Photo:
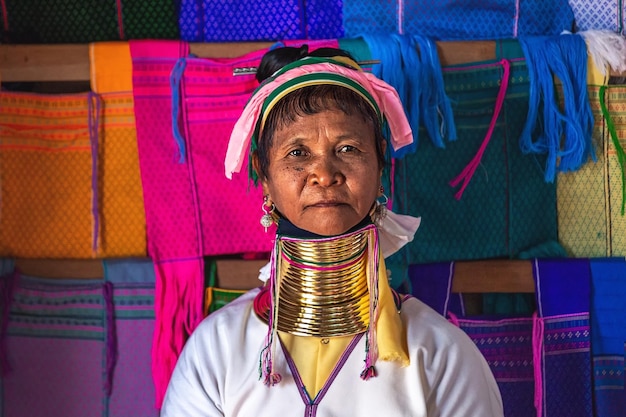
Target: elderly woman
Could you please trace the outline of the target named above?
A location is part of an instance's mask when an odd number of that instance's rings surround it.
[[[226,175],[239,171],[248,151],[251,156],[251,175],[262,184],[264,194],[262,227],[277,226],[267,283],[261,288],[251,291],[206,318],[188,340],[171,379],[162,408],[162,416],[360,416],[466,416],[487,417],[503,415],[499,389],[482,355],[462,331],[417,299],[396,294],[389,286],[383,259],[412,238],[420,220],[385,212],[381,181],[387,144],[383,134],[383,124],[389,125],[391,146],[396,150],[411,143],[412,135],[397,94],[390,86],[366,72],[344,51],[324,49],[308,54],[306,49],[280,48],[266,54],[256,74],[261,82],[234,128],[226,159]]]

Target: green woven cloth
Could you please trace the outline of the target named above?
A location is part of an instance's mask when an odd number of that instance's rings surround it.
[[[545,162],[540,155],[522,155],[519,145],[519,137],[528,113],[529,79],[525,60],[511,60],[508,90],[492,136],[480,164],[459,201],[454,196],[457,189],[450,186],[449,182],[458,175],[475,155],[485,137],[494,109],[503,71],[501,65],[489,66],[475,65],[459,66],[452,70],[444,69],[444,86],[453,106],[458,138],[455,142],[448,142],[444,149],[435,148],[429,141],[421,141],[416,152],[396,162],[394,210],[422,218],[422,223],[413,241],[401,252],[390,259],[390,264],[406,264],[490,258],[515,258],[518,253],[546,242],[557,240],[556,185],[544,182],[543,169]]]
[[[7,43],[84,43],[102,41],[154,38],[155,39],[175,39],[179,37],[177,9],[177,1],[165,0],[100,0],[96,1],[74,0],[5,0],[6,14],[0,9],[1,19],[9,24],[4,27],[3,40]]]

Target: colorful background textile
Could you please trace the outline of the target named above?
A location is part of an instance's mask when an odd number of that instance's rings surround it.
[[[535,363],[536,367],[540,365],[543,396],[543,416],[550,417],[554,416],[593,417],[592,394],[590,317],[589,319],[591,292],[591,271],[588,259],[534,260],[533,271],[536,289],[538,323],[535,324],[535,331],[539,331],[538,324],[543,335],[540,352],[541,364]]]
[[[8,320],[6,353],[9,369],[2,377],[2,415],[7,417],[38,416],[51,416],[83,417],[87,415],[105,415],[113,363],[109,362],[116,352],[108,350],[107,333],[112,324],[106,319],[112,315],[110,295],[101,281],[55,281],[21,276],[16,279]]]
[[[584,165],[578,171],[560,174],[557,183],[557,191],[559,239],[571,257],[588,257],[622,256],[626,255],[626,219],[621,213],[623,194],[622,168],[619,162],[615,139],[623,149],[626,144],[626,87],[617,85],[601,86],[589,85],[588,90],[595,122],[593,137],[597,162],[590,162]],[[616,135],[612,137],[605,117],[602,111],[599,92],[602,88],[606,89],[604,104],[609,113]]]
[[[0,98],[0,181],[2,201],[2,215],[0,219],[0,255],[18,257],[63,258],[89,258],[96,256],[100,231],[99,224],[97,174],[98,136],[97,126],[99,99],[91,94],[45,95],[2,92]]]
[[[556,210],[556,186],[544,181],[543,174],[544,161],[541,155],[522,155],[519,145],[519,136],[527,115],[529,83],[525,61],[512,59],[510,63],[509,85],[495,127],[477,168],[462,196],[458,201],[455,197],[456,188],[450,187],[450,181],[458,175],[476,154],[487,134],[501,83],[503,68],[498,62],[443,68],[445,90],[452,104],[458,139],[445,145],[444,149],[436,147],[429,141],[421,141],[416,152],[396,161],[394,210],[422,218],[422,223],[413,241],[398,254],[389,259],[391,263],[405,262],[409,264],[459,260],[507,257],[514,258],[521,252],[549,241],[557,241]]]
[[[1,0],[0,14],[3,22],[3,40],[12,43],[82,43],[113,40],[153,38],[174,39],[179,37],[177,22],[179,0],[111,0],[86,2],[82,0]]]
[[[575,27],[577,31],[582,31],[596,29],[605,29],[620,33],[623,29],[623,16],[622,16],[624,4],[623,0],[568,0],[573,11],[575,19]]]
[[[292,0],[285,1],[271,0],[256,1],[250,0],[232,0],[228,1],[218,0],[181,0],[179,27],[182,40],[199,42],[262,41],[275,41],[289,39],[332,39],[344,36],[341,18],[342,0],[308,0],[304,1]]]
[[[604,417],[620,417],[626,415],[625,355],[624,348],[626,341],[626,327],[623,322],[626,315],[626,262],[621,256],[620,258],[597,258],[591,260],[592,284],[591,313],[591,331],[592,339],[594,406],[596,415]]]
[[[154,407],[155,390],[151,370],[151,355],[154,327],[154,314],[155,280],[154,267],[151,261],[142,258],[113,259],[103,262],[105,281],[111,283],[113,288],[113,302],[115,314],[115,329],[117,345],[117,359],[112,381],[112,389],[108,404],[108,416],[127,416],[158,417],[158,410]]]
[[[466,39],[507,39],[525,35],[554,35],[566,30],[572,30],[574,16],[567,0],[531,0],[525,1],[503,0],[474,0],[461,2],[450,0],[437,1],[415,0],[404,1],[360,0],[343,0],[343,23],[346,37],[355,37],[364,33],[378,32],[419,34],[441,40]]]
[[[454,263],[435,263],[409,265],[409,274],[412,290],[412,295],[424,302],[464,330],[482,353],[494,375],[502,396],[505,417],[527,417],[536,415],[534,404],[535,380],[533,369],[533,319],[528,315],[524,317],[488,316],[469,316],[465,314],[461,294],[451,293],[451,287],[454,271]],[[454,316],[447,316],[450,312]]]

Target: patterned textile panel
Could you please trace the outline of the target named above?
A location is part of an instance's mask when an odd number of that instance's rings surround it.
[[[610,239],[609,244],[610,252],[606,254],[609,256],[626,256],[626,212],[622,210],[623,199],[626,198],[623,179],[622,177],[625,167],[620,166],[617,156],[617,149],[615,141],[617,141],[623,150],[626,146],[626,85],[609,85],[607,88],[607,109],[611,119],[613,127],[615,128],[615,135],[608,145],[609,194],[609,198],[608,203],[611,211],[606,214],[610,216]],[[610,130],[608,136],[612,136]]]
[[[572,257],[587,257],[626,256],[626,219],[621,212],[623,195],[622,173],[614,140],[617,140],[623,149],[626,144],[626,86],[609,86],[603,87],[590,85],[588,88],[591,107],[595,119],[593,137],[597,161],[585,164],[578,171],[560,174],[557,187],[558,197],[559,240]],[[606,88],[605,105],[614,128],[617,137],[613,138],[602,110],[600,100],[600,88]]]
[[[505,417],[524,417],[536,415],[534,404],[535,382],[533,363],[533,320],[530,316],[524,317],[489,316],[465,316],[460,294],[450,293],[454,265],[449,263],[409,265],[409,276],[412,288],[412,295],[421,300],[464,330],[482,353],[494,375],[502,396]]]
[[[623,28],[622,11],[625,3],[621,0],[568,0],[573,11],[575,19],[575,26],[577,31],[604,29],[610,30],[616,32],[621,32]]]
[[[54,258],[87,258],[95,256],[98,233],[98,217],[91,212],[97,213],[97,189],[94,185],[97,148],[97,134],[91,129],[95,124],[97,101],[94,96],[86,94],[64,95],[45,95],[3,92],[0,96],[0,181],[2,203],[2,214],[0,218],[0,254],[4,256]]]
[[[138,162],[133,100],[131,93],[92,95],[85,94],[49,96],[26,93],[3,93],[0,97],[0,128],[4,136],[0,148],[2,188],[3,201],[0,237],[0,254],[26,257],[73,258],[140,256],[146,254],[145,217]],[[97,161],[92,157],[97,153]]]
[[[151,353],[154,328],[154,316],[155,276],[153,263],[146,259],[112,259],[104,262],[105,280],[113,284],[113,303],[115,310],[115,330],[118,354],[112,382],[112,389],[108,404],[108,416],[140,416],[145,417],[158,416],[158,411],[155,407],[155,389],[152,378],[151,367]]]
[[[588,259],[562,259],[558,260],[534,260],[533,271],[535,281],[539,323],[543,329],[541,352],[541,364],[543,399],[543,415],[547,417],[555,416],[588,417],[593,416],[592,395],[590,315],[591,285],[591,271]]]
[[[100,95],[102,102],[102,116],[99,161],[98,187],[101,192],[101,240],[98,252],[98,257],[126,257],[146,255],[145,215],[138,157],[133,98],[132,93],[110,93]]]
[[[409,1],[357,0],[344,0],[343,11],[343,25],[347,37],[355,37],[361,34],[376,31],[388,33],[414,33],[441,40],[466,39],[507,39],[525,35],[545,35],[558,34],[565,30],[572,30],[574,17],[567,0],[536,0],[517,2],[513,0],[472,0],[461,2],[450,0],[436,1],[413,0]]]
[[[9,370],[2,378],[2,416],[7,417],[41,417],[53,415],[67,417],[106,416],[107,368],[107,336],[107,309],[104,287],[102,282],[63,282],[27,277],[18,277],[15,283],[8,321],[6,340],[6,352]]]
[[[4,39],[10,43],[82,43],[112,40],[153,38],[174,39],[179,37],[177,22],[178,0],[102,0],[86,3],[81,0],[2,0],[0,11],[2,15]]]
[[[594,404],[596,415],[606,417],[620,417],[626,415],[625,353],[624,348],[626,344],[626,328],[623,323],[623,319],[626,315],[626,282],[624,278],[626,274],[626,262],[622,256],[613,258],[597,258],[591,260],[592,282],[591,317],[594,392],[595,398]]]
[[[475,155],[486,135],[493,113],[502,75],[502,66],[492,64],[444,68],[444,86],[452,103],[458,137],[457,141],[446,143],[445,149],[437,148],[428,141],[422,141],[416,152],[396,162],[395,186],[396,192],[394,209],[402,213],[422,217],[422,223],[414,240],[397,256],[404,256],[408,264],[444,261],[502,257],[515,257],[520,252],[549,241],[556,241],[556,186],[544,181],[542,156],[522,155],[518,139],[528,112],[529,79],[525,61],[512,61],[508,90],[492,136],[476,171],[460,199],[454,199],[455,190],[448,183],[458,175]]]
[[[266,41],[292,39],[336,39],[344,36],[342,24],[342,0],[334,0],[281,1],[273,0],[256,1],[248,0],[233,0],[229,1],[217,0],[182,0],[180,10],[179,23],[181,39],[188,41],[228,42],[235,41]]]

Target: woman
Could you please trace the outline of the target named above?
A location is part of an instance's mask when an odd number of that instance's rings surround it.
[[[399,98],[392,87],[364,72],[345,51],[324,49],[308,54],[306,49],[282,48],[267,53],[257,72],[260,84],[234,128],[225,163],[227,177],[240,170],[246,153],[251,152],[251,175],[262,184],[264,194],[262,226],[277,225],[268,281],[263,288],[253,290],[206,318],[190,337],[178,361],[162,406],[162,416],[501,416],[503,412],[498,388],[485,360],[466,335],[420,301],[394,293],[389,286],[383,259],[412,238],[420,220],[385,212],[378,198],[384,198],[381,182],[387,144],[383,136],[383,123],[389,124],[391,146],[397,150],[413,141]]]

